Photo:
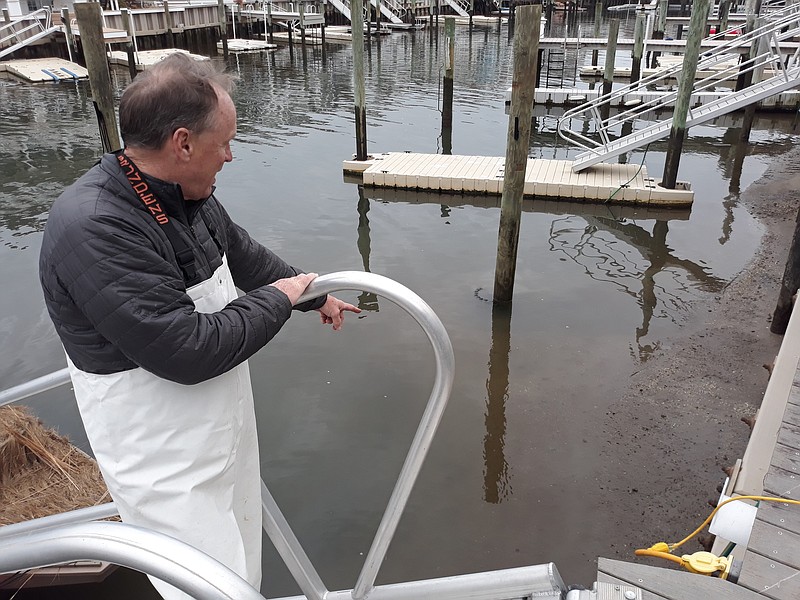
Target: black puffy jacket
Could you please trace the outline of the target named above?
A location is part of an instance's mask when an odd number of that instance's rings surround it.
[[[236,285],[246,293],[216,313],[204,314],[196,312],[172,245],[164,231],[136,196],[113,154],[109,154],[61,194],[53,205],[45,229],[40,258],[40,278],[48,311],[69,357],[78,368],[88,373],[107,374],[141,367],[165,379],[184,384],[194,384],[215,377],[243,362],[274,337],[291,315],[292,308],[287,295],[268,283],[300,273],[254,240],[232,220],[213,195],[205,201],[184,201],[179,186],[148,178],[151,188],[193,253],[198,282],[207,279],[222,263],[221,251],[225,253]],[[324,296],[296,307],[301,310],[319,308],[324,302]]]

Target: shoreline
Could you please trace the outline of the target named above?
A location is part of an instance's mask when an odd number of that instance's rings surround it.
[[[739,205],[745,207],[765,228],[757,251],[750,261],[719,294],[696,303],[695,314],[683,333],[666,340],[664,352],[646,363],[631,376],[622,395],[608,408],[603,428],[611,446],[605,453],[605,471],[597,476],[610,530],[626,532],[623,543],[611,544],[605,557],[634,561],[633,550],[661,541],[674,542],[686,536],[708,516],[719,497],[718,487],[725,481],[724,469],[743,456],[751,430],[741,419],[754,416],[760,405],[770,376],[765,365],[771,365],[784,338],[769,331],[793,235],[800,196],[800,148],[777,157],[761,178],[740,193]],[[697,537],[684,547],[687,553],[703,549]],[[667,566],[658,559],[636,559],[658,566]],[[619,500],[626,495],[637,497],[631,501]],[[620,537],[612,533],[608,540]]]

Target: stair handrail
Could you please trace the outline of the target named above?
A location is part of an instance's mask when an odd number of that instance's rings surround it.
[[[35,29],[39,29],[39,32],[44,32],[52,27],[52,12],[50,7],[44,7],[30,13],[14,18],[10,22],[0,25],[0,35],[5,29],[11,33],[0,38],[0,47],[9,40],[16,38],[18,43],[22,43],[26,40],[19,38],[19,34]],[[16,25],[30,20],[34,21],[21,29],[15,29]],[[42,17],[44,17],[44,23],[42,23]]]
[[[694,87],[695,92],[718,86],[721,82],[770,65],[786,74],[780,42],[800,34],[800,5],[792,5],[781,11],[776,11],[763,19],[767,22],[712,49],[703,53],[697,65],[697,71],[703,71],[730,59],[733,50],[743,54],[764,40],[770,40],[766,48],[760,48],[751,56],[740,64],[717,70],[707,77],[697,81]],[[671,105],[677,99],[677,90],[670,92],[603,119],[598,119],[599,113],[596,108],[647,88],[661,81],[677,77],[683,69],[682,63],[666,69],[660,69],[645,78],[568,110],[559,118],[557,128],[558,135],[567,142],[582,149],[592,151],[605,147],[609,144],[608,129],[638,118],[646,112]],[[595,129],[601,140],[601,144],[582,133],[566,128],[572,119],[582,115],[590,115],[596,125]],[[734,26],[707,39],[718,40],[742,28]],[[798,52],[790,57],[790,64],[796,64]],[[723,74],[731,77],[720,78]]]

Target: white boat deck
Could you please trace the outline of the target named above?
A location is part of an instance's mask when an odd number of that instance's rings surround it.
[[[88,78],[88,71],[83,67],[75,63],[59,58],[38,58],[7,61],[0,62],[0,71],[5,71],[30,82],[44,82],[83,79]]]
[[[527,196],[603,202],[671,207],[686,207],[692,205],[693,193],[685,183],[672,190],[660,187],[655,180],[647,175],[646,167],[633,164],[598,164],[579,173],[572,172],[572,160],[528,159],[523,194]],[[346,160],[343,164],[344,173],[361,175],[364,186],[406,189],[424,191],[501,195],[503,187],[505,158],[500,157],[468,156],[393,152],[375,155],[366,161]]]

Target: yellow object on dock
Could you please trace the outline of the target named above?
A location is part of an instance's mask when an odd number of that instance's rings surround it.
[[[83,67],[75,63],[59,58],[39,58],[8,61],[0,63],[1,69],[30,82],[44,82],[66,80],[84,79],[88,78],[88,71]]]
[[[660,187],[655,180],[647,176],[646,167],[633,164],[617,164],[601,163],[578,173],[573,173],[571,160],[528,159],[524,188],[524,196],[603,202],[671,207],[689,207],[693,202],[693,193],[687,184],[683,183],[673,190]],[[455,193],[502,194],[505,158],[499,157],[467,156],[392,152],[373,156],[365,161],[348,160],[343,163],[344,173],[361,175],[365,186],[396,188]]]

